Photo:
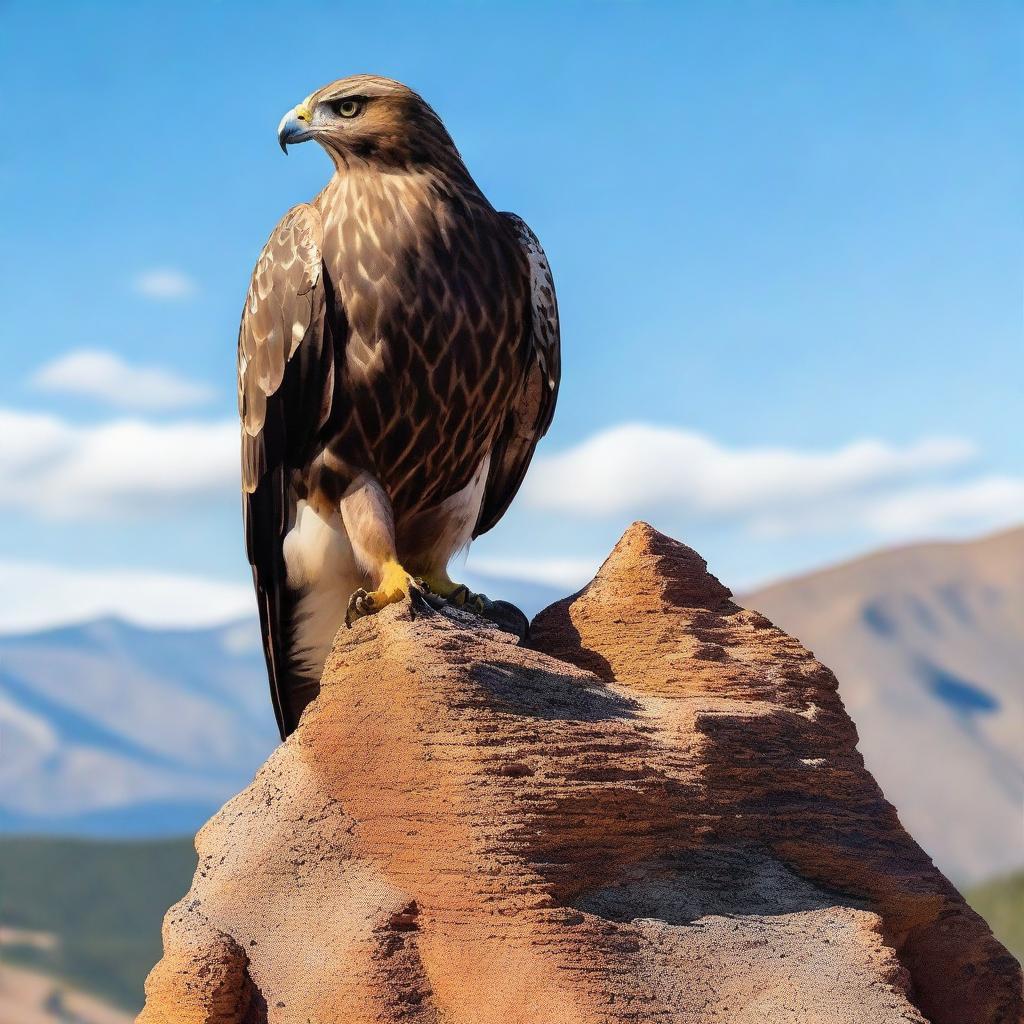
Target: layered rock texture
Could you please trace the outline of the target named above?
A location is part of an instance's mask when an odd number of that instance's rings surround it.
[[[740,599],[807,643],[839,675],[843,699],[861,734],[859,749],[911,834],[957,882],[975,884],[1024,867],[1024,844],[1021,840],[1021,808],[1024,803],[1024,687],[1020,676],[1024,658],[1024,527],[975,540],[920,544],[887,550],[771,586]]]
[[[454,609],[392,607],[340,633],[324,673],[322,693],[248,787],[205,826],[196,839],[200,862],[192,889],[166,916],[163,958],[150,976],[141,1024],[320,1024],[419,1021],[441,1024],[721,1024],[922,1022],[947,1024],[1015,1024],[1022,1019],[1021,970],[906,833],[863,765],[831,672],[760,614],[739,608],[692,550],[636,523],[584,591],[545,610],[534,622],[530,650],[495,628]]]

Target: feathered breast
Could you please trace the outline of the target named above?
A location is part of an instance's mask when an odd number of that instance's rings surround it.
[[[397,518],[414,513],[466,485],[519,393],[525,373],[529,267],[513,231],[479,194],[464,195],[444,188],[428,175],[348,175],[337,180],[319,199],[324,223],[323,258],[335,295],[327,314],[343,352],[336,352],[336,415],[325,430],[330,458],[355,470],[369,469],[389,491]]]

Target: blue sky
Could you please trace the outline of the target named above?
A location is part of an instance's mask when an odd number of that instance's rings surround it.
[[[389,74],[417,88],[443,116],[476,178],[497,207],[521,213],[542,239],[556,274],[563,324],[564,382],[555,422],[520,500],[500,527],[473,547],[471,567],[570,585],[601,557],[629,521],[642,516],[698,548],[727,583],[739,587],[908,539],[968,535],[1024,519],[1024,472],[1019,439],[1024,356],[1021,316],[1023,10],[1013,3],[579,3],[235,4],[48,4],[6,3],[0,10],[0,81],[9,126],[0,153],[3,214],[0,418],[0,577],[21,596],[0,598],[0,627],[88,613],[103,592],[134,594],[151,619],[223,614],[237,606],[246,585],[233,457],[234,350],[239,310],[256,254],[280,215],[321,188],[331,165],[313,144],[280,155],[274,133],[281,114],[320,84],[358,70]]]

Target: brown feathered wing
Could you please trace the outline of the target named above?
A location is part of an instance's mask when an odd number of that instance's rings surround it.
[[[488,480],[474,537],[487,532],[500,520],[519,490],[539,440],[544,436],[552,420],[560,381],[560,336],[557,303],[551,271],[545,254],[536,236],[521,218],[512,213],[503,213],[517,234],[529,262],[530,274],[530,310],[526,322],[528,350],[525,381],[520,400],[510,411],[492,449]]]
[[[301,682],[290,677],[287,654],[290,643],[290,609],[282,544],[294,514],[294,496],[291,486],[292,471],[306,464],[331,410],[334,372],[334,349],[326,310],[332,294],[321,259],[322,227],[319,212],[305,203],[290,210],[280,222],[261,253],[253,273],[241,321],[238,346],[238,395],[241,420],[242,497],[247,553],[252,566],[274,709],[282,737],[294,730],[302,706],[295,707],[296,688]]]

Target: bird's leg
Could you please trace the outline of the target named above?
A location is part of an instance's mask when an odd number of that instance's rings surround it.
[[[431,592],[445,599],[458,607],[465,607],[482,615],[492,603],[485,595],[473,592],[464,584],[457,583],[451,580],[446,569],[442,568],[425,573],[421,578],[423,582]]]
[[[346,614],[346,624],[350,626],[355,619],[375,612],[386,606],[407,599],[420,588],[397,559],[393,515],[389,498],[379,483],[367,474],[362,474],[350,486],[341,499],[340,511],[356,560],[370,579],[376,581],[374,590],[357,589],[350,597]]]

